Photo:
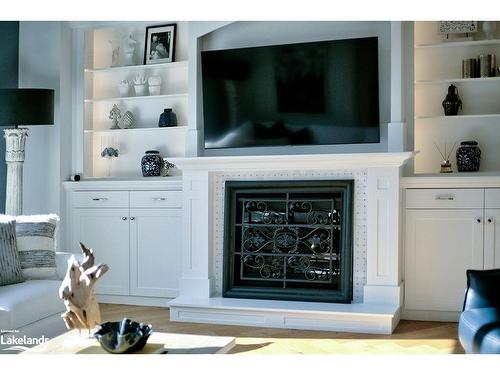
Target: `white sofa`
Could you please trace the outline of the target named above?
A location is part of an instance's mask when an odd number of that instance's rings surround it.
[[[64,323],[60,315],[65,309],[64,305],[58,294],[59,287],[67,269],[67,261],[72,253],[56,252],[56,262],[57,274],[60,280],[28,280],[21,283],[4,286],[0,286],[0,336],[9,335],[13,334],[15,337],[50,338],[54,337],[62,333],[66,330]],[[0,349],[5,349],[6,345],[1,343],[8,340],[4,337],[0,342]]]

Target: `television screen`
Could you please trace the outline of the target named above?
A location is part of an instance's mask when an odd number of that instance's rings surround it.
[[[361,143],[379,143],[380,137],[378,67],[378,37],[363,38],[220,50],[201,52],[203,97],[204,143],[206,149],[269,146],[348,144]]]

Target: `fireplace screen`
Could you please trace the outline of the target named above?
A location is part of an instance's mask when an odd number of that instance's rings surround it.
[[[226,181],[224,264],[224,297],[274,299],[350,303],[352,298],[352,248],[351,233],[353,180],[330,181]]]

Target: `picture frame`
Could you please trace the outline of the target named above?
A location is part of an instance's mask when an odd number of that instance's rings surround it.
[[[444,34],[470,33],[474,33],[477,32],[478,21],[439,21],[439,33]]]
[[[166,25],[158,25],[146,27],[145,39],[144,60],[145,65],[174,62],[175,60],[176,24],[168,24]]]

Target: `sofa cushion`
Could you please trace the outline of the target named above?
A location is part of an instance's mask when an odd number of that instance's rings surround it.
[[[461,314],[459,322],[459,338],[462,345],[467,353],[484,354],[500,354],[500,309],[494,308],[478,308],[465,311]]]
[[[54,314],[63,312],[65,309],[63,302],[58,298],[58,290],[61,282],[57,280],[28,280],[22,283],[9,285],[0,287],[0,330],[5,329],[17,329],[26,325],[42,319]]]
[[[23,273],[24,279],[57,279],[55,257],[57,224],[59,220],[58,216],[54,214],[40,215],[16,216],[16,234],[21,266]]]
[[[16,239],[15,222],[12,218],[1,215],[0,218],[0,286],[18,283],[24,281],[21,270]]]

